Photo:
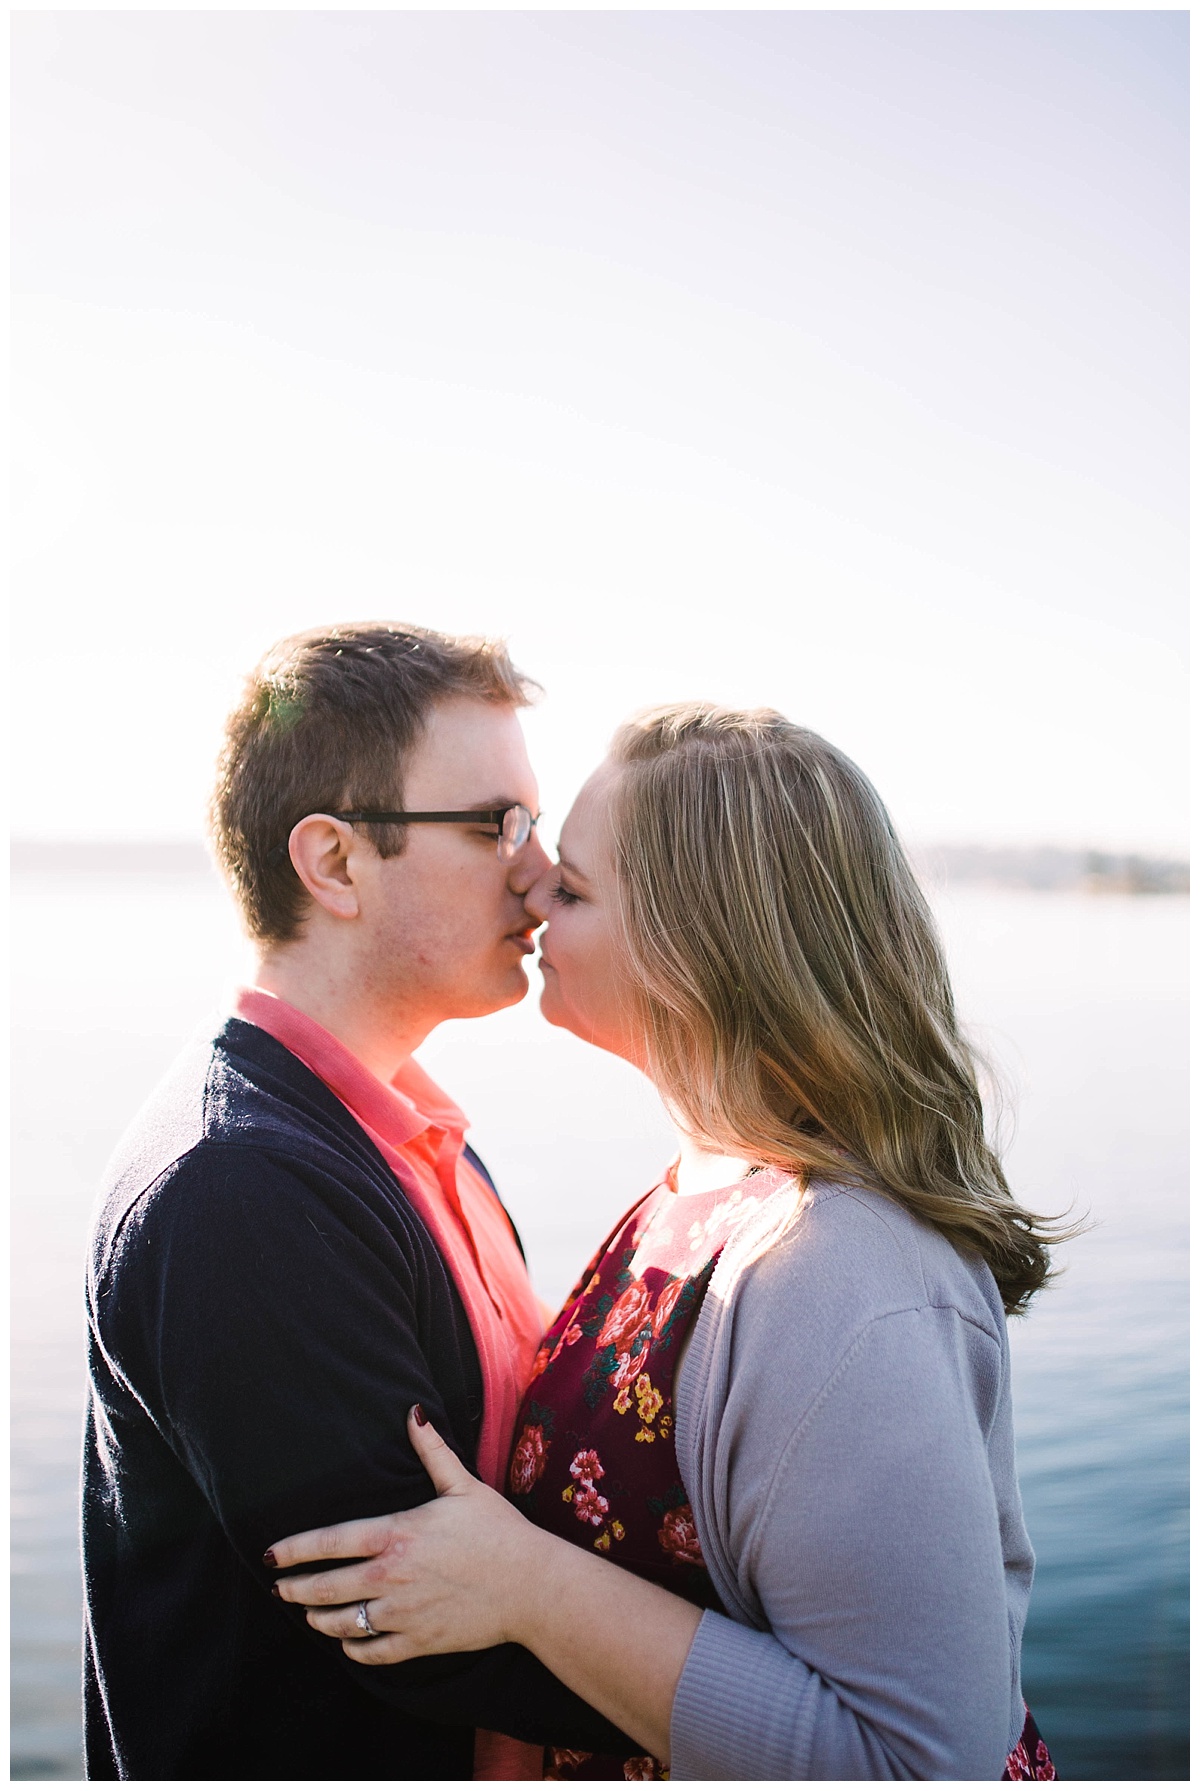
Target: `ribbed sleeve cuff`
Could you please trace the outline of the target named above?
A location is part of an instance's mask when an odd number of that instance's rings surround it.
[[[671,1779],[791,1779],[807,1776],[801,1768],[810,1755],[815,1675],[769,1636],[706,1610],[692,1644],[675,1694],[671,1724]]]

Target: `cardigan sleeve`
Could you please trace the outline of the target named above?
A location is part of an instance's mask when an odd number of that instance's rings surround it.
[[[672,1718],[672,1777],[841,1780],[919,1778],[999,1779],[1009,1743],[1012,1680],[1002,1552],[986,1449],[987,1402],[980,1384],[998,1384],[1000,1351],[996,1340],[953,1309],[928,1306],[879,1316],[855,1335],[814,1397],[803,1399],[803,1362],[776,1348],[772,1358],[740,1355],[729,1416],[727,1542],[741,1585],[770,1628],[763,1633],[709,1611],[702,1620],[677,1689]]]
[[[177,1456],[265,1601],[273,1577],[261,1560],[266,1544],[304,1529],[425,1503],[431,1485],[408,1440],[404,1415],[420,1400],[469,1465],[470,1451],[447,1413],[445,1386],[463,1380],[463,1366],[429,1360],[421,1340],[430,1296],[399,1244],[349,1189],[316,1165],[278,1159],[255,1148],[232,1146],[198,1152],[176,1165],[135,1209],[114,1245],[95,1293],[97,1326],[112,1368]],[[588,1748],[627,1747],[626,1738],[528,1653],[513,1645],[374,1668],[348,1660],[337,1642],[312,1630],[294,1606],[283,1614],[336,1675],[349,1673],[368,1694],[427,1720],[492,1728],[525,1740]],[[160,1538],[160,1552],[170,1560],[169,1538]]]

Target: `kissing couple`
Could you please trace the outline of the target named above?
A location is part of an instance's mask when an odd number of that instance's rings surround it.
[[[625,723],[569,813],[555,864],[537,835],[538,792],[518,718],[532,691],[500,644],[394,624],[315,629],[282,642],[258,665],[227,725],[212,808],[214,848],[258,953],[255,976],[216,1036],[188,1051],[135,1120],[106,1175],[88,1274],[91,1394],[84,1463],[87,1773],[97,1779],[1003,1779],[1055,1776],[1021,1692],[1021,1636],[1034,1567],[1016,1482],[1006,1322],[1045,1282],[1055,1230],[1016,1203],[987,1141],[974,1061],[960,1031],[936,927],[875,789],[843,752],[774,711],[672,703]],[[518,1003],[538,929],[545,1018],[646,1072],[678,1130],[678,1158],[603,1241],[550,1328],[529,1283],[518,1238],[458,1110],[412,1056],[437,1025]],[[558,1199],[575,1200],[570,1159],[561,1163]]]

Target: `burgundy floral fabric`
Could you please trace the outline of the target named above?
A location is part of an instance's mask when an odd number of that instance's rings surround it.
[[[1001,1781],[1044,1779],[1057,1779],[1057,1773],[1047,1747],[1027,1706],[1026,1718],[1021,1737],[1008,1757]]]
[[[681,1198],[667,1181],[652,1191],[620,1222],[583,1275],[538,1351],[533,1379],[518,1417],[508,1482],[509,1497],[529,1519],[580,1546],[593,1549],[703,1607],[721,1608],[704,1563],[674,1447],[673,1388],[678,1357],[722,1249],[733,1228],[779,1186],[780,1177],[763,1170],[724,1190]],[[546,1777],[554,1779],[663,1779],[669,1774],[652,1756],[620,1758],[548,1749]]]

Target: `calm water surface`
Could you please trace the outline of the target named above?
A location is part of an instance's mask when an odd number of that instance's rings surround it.
[[[1095,1228],[1062,1252],[1063,1278],[1012,1331],[1019,1458],[1027,1518],[1040,1561],[1025,1642],[1025,1688],[1064,1777],[1168,1779],[1187,1776],[1186,1115],[1185,902],[1176,898],[1082,897],[958,890],[937,897],[963,1013],[999,1067],[1017,1117],[1006,1161],[1020,1196],[1040,1210],[1090,1212]],[[77,1473],[84,1384],[81,1276],[91,1203],[102,1166],[129,1118],[186,1038],[216,1014],[244,959],[221,891],[203,877],[25,877],[15,882],[15,1164],[13,1218],[12,1777],[81,1778]],[[525,1240],[537,1289],[556,1303],[606,1228],[658,1174],[670,1153],[670,1137],[652,1091],[632,1070],[543,1025],[531,1004],[485,1021],[445,1026],[421,1057],[473,1117],[473,1140],[499,1179]]]

